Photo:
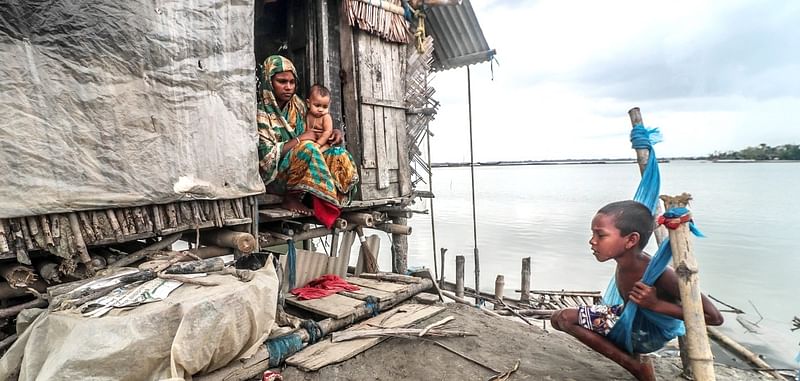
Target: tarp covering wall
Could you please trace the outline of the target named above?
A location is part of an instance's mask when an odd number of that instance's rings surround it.
[[[13,375],[19,374],[19,380],[138,380],[191,379],[193,374],[206,373],[220,368],[237,359],[250,357],[263,344],[273,327],[277,305],[278,279],[271,262],[256,272],[253,279],[245,284],[231,275],[209,275],[205,280],[220,283],[216,286],[197,286],[184,284],[163,301],[146,304],[127,310],[117,309],[100,318],[90,318],[71,311],[49,312],[45,310],[25,310],[17,318],[18,339],[0,360],[0,380],[13,379]]]
[[[225,199],[255,194],[264,191],[257,169],[253,37],[253,0],[178,0],[78,1],[13,0],[0,2],[0,218],[100,208],[133,206],[189,199]]]

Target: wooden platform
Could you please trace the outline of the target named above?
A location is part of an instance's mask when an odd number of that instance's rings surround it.
[[[412,284],[406,283],[398,283],[380,280],[361,278],[352,276],[344,278],[350,283],[358,286],[361,290],[349,292],[343,292],[318,299],[306,300],[299,300],[295,295],[287,295],[286,299],[286,303],[303,310],[322,316],[336,319],[340,319],[348,316],[353,313],[355,308],[363,306],[367,303],[366,298],[372,297],[378,302],[390,299],[397,293],[408,291]]]

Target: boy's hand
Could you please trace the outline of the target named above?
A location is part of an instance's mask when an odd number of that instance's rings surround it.
[[[652,310],[654,306],[658,303],[659,299],[658,299],[655,287],[650,287],[640,281],[634,284],[633,288],[629,294],[628,293],[629,300],[636,302],[639,306],[650,309]]]

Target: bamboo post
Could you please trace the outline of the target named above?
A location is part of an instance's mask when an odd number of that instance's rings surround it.
[[[635,149],[638,164],[640,172],[640,174],[643,174],[647,166],[649,158],[649,149]],[[639,125],[643,125],[643,121],[639,107],[635,107],[628,111],[632,127]],[[657,242],[659,245],[667,235],[666,228],[662,226],[657,226],[654,232]],[[657,208],[656,212],[658,216],[663,213],[663,209],[661,203],[657,203]]]
[[[440,268],[441,270],[439,282],[439,286],[440,288],[444,288],[445,278],[445,273],[444,269],[445,263],[445,255],[448,249],[446,248],[440,248],[440,264],[441,262]]]
[[[530,289],[531,283],[530,279],[531,275],[531,257],[527,257],[522,259],[521,280],[521,292],[520,301],[523,303],[530,303]]]
[[[494,292],[495,300],[499,302],[500,306],[495,305],[495,309],[503,305],[503,297],[505,284],[504,279],[504,275],[500,274],[496,276],[495,284],[495,288]]]
[[[456,255],[456,288],[455,292],[457,297],[464,298],[464,273],[465,257],[462,255]],[[444,284],[443,277],[444,271],[442,271],[442,284]],[[444,257],[444,251],[441,256]]]
[[[691,378],[691,369],[686,348],[685,336],[680,336],[678,339],[680,356],[684,375]],[[644,173],[649,159],[649,149],[635,149],[637,158],[637,162],[640,171],[640,175]],[[632,128],[638,125],[644,125],[640,109],[637,106],[628,111]],[[658,224],[654,230],[656,241],[659,247],[667,235],[666,228]],[[664,212],[662,205],[659,201],[656,206],[656,215],[660,215]]]
[[[681,223],[677,228],[669,231],[670,244],[673,252],[673,265],[678,276],[680,294],[686,328],[686,346],[694,380],[702,381],[715,380],[715,375],[713,365],[713,358],[710,347],[705,321],[699,285],[698,267],[692,251],[691,235],[687,223]],[[661,197],[667,208],[687,207],[691,197],[687,192],[673,197],[662,195]]]
[[[397,229],[391,231],[392,235],[392,269],[394,273],[405,274],[407,270],[408,262],[408,235],[402,233],[403,228],[408,228],[408,234],[410,234],[410,228],[407,224],[407,219],[403,217],[393,217],[393,224],[386,224],[380,226],[396,227]]]

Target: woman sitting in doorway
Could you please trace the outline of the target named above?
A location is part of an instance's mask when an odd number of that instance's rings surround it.
[[[329,140],[329,146],[323,153],[315,140],[318,132],[306,128],[306,104],[296,95],[297,73],[292,62],[283,56],[275,55],[269,57],[258,68],[258,95],[257,118],[259,141],[258,145],[260,173],[269,193],[284,195],[283,207],[297,213],[314,216],[329,228],[338,216],[340,208],[350,202],[350,194],[358,180],[358,173],[351,155],[341,146],[342,134],[340,130],[334,130]],[[310,203],[311,209],[304,202]]]

